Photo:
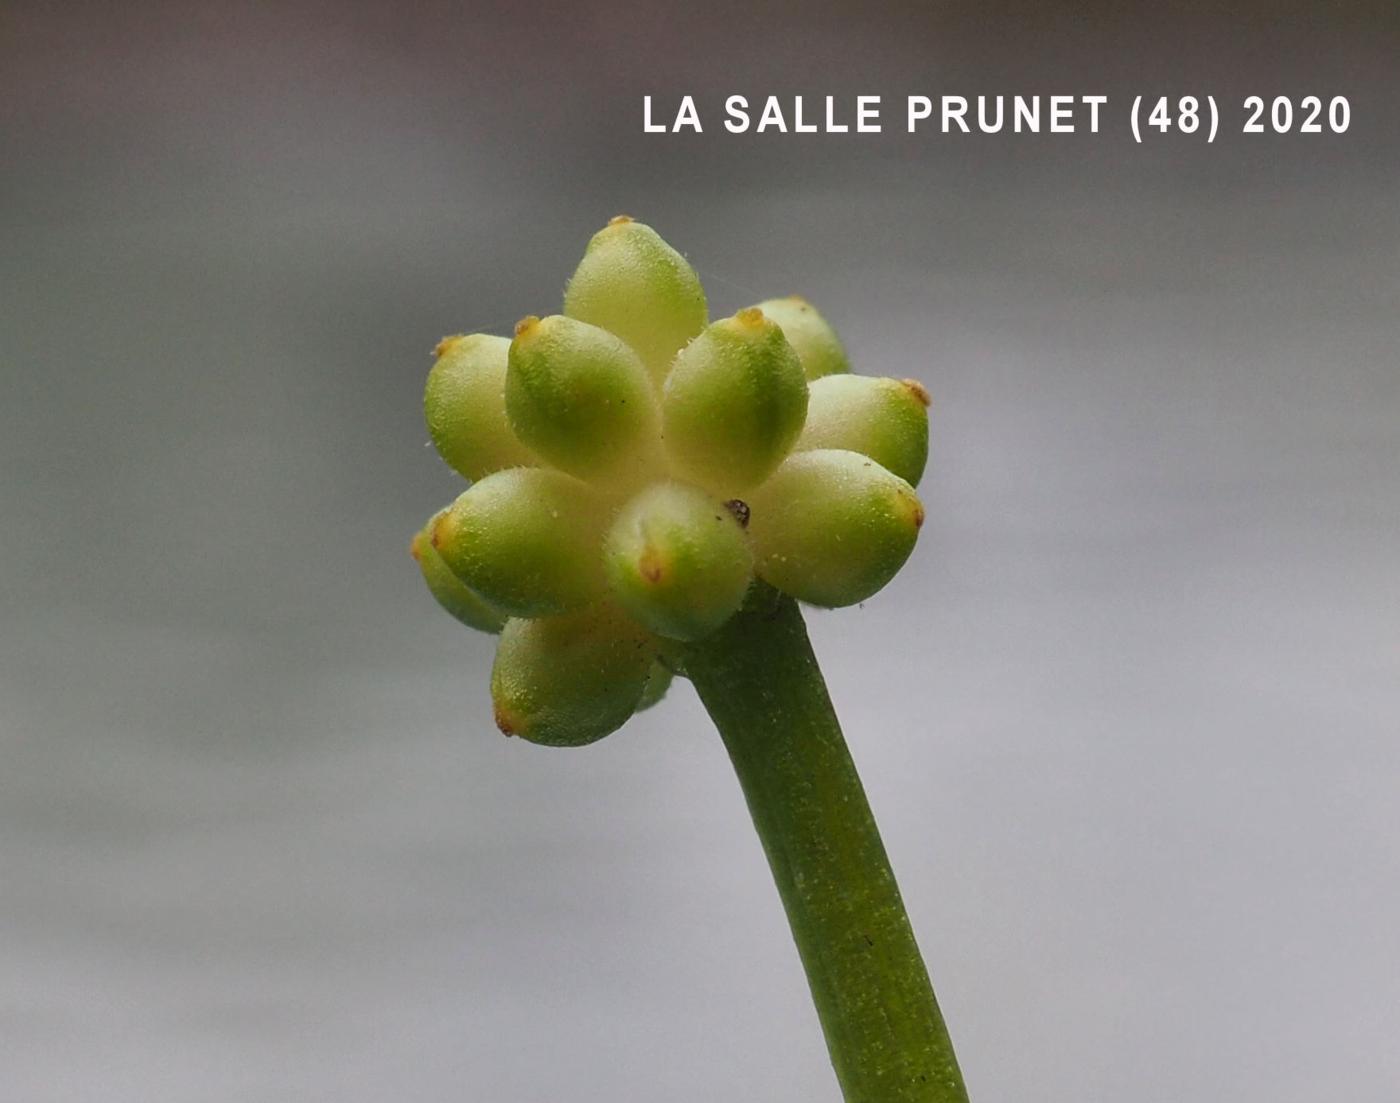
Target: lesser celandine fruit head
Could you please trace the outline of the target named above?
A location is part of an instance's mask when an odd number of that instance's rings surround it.
[[[657,700],[685,663],[685,646],[716,631],[738,610],[755,578],[814,606],[837,607],[862,601],[881,589],[907,560],[925,514],[914,491],[928,457],[927,394],[913,381],[852,375],[841,340],[814,307],[798,297],[771,299],[710,324],[705,294],[693,267],[650,228],[623,215],[595,235],[567,288],[562,315],[524,317],[511,338],[477,334],[447,338],[439,345],[423,401],[430,434],[442,457],[473,484],[414,537],[412,549],[431,593],[448,612],[470,627],[501,634],[491,681],[497,724],[508,735],[551,746],[579,746],[599,739]]]

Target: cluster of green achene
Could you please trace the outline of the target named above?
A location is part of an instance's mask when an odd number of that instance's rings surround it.
[[[512,339],[481,334],[448,337],[439,344],[424,396],[428,428],[442,458],[472,484],[453,504],[433,517],[411,545],[430,589],[444,608],[470,627],[501,634],[491,681],[497,725],[507,733],[550,745],[581,745],[603,737],[663,694],[673,672],[683,671],[685,646],[715,631],[739,609],[755,577],[810,605],[837,607],[863,601],[890,581],[912,549],[924,514],[914,491],[928,456],[927,394],[913,381],[852,375],[840,340],[819,313],[801,298],[770,299],[711,324],[702,284],[690,264],[649,227],[623,216],[595,234],[566,290],[563,314],[522,319]]]

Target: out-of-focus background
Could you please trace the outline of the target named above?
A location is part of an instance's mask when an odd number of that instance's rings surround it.
[[[428,598],[406,551],[409,534],[460,487],[425,445],[419,393],[437,338],[552,310],[589,234],[619,210],[653,223],[694,261],[720,315],[772,294],[802,291],[838,324],[861,371],[921,377],[935,396],[925,532],[910,567],[866,608],[810,617],[813,636],[883,829],[977,1100],[1393,1100],[1400,1082],[1400,253],[1400,22],[1391,4],[1154,7],[949,5],[689,6],[8,4],[0,10],[0,1098],[9,1103],[357,1100],[836,1100],[837,1092],[775,894],[721,747],[688,686],[593,749],[555,752],[501,739],[489,722],[490,639],[462,632]],[[1100,136],[908,136],[896,123],[904,95],[1109,94]],[[896,124],[880,136],[724,135],[717,110],[728,94],[886,95]],[[1348,95],[1353,125],[1341,136],[1240,136],[1239,103],[1248,95]],[[1124,112],[1133,95],[1216,94],[1230,121],[1213,147],[1196,137],[1132,143]],[[642,135],[641,96],[698,96],[706,135]]]

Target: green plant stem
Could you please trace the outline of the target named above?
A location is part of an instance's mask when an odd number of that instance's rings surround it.
[[[836,1073],[847,1103],[964,1103],[967,1095],[948,1035],[876,825],[838,723],[796,603],[766,587],[757,587],[747,606],[716,634],[687,649],[686,670],[719,730],[735,768],[784,905],[808,980]]]

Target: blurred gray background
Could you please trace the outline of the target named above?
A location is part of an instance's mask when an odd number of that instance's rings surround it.
[[[1400,209],[1400,24],[1392,4],[1153,7],[949,4],[655,7],[0,5],[0,1101],[254,1101],[836,1100],[838,1096],[776,897],[721,747],[688,686],[589,751],[547,751],[500,738],[489,722],[490,639],[461,632],[428,598],[405,550],[410,533],[459,487],[425,444],[419,392],[437,338],[551,310],[590,233],[619,210],[651,222],[694,260],[719,315],[771,294],[802,291],[838,324],[861,371],[921,377],[935,396],[925,532],[910,567],[866,608],[810,616],[811,630],[885,835],[977,1101],[1394,1100],[1400,1092]],[[1110,94],[1099,137],[726,136],[717,125],[724,95]],[[1346,136],[1245,137],[1235,132],[1244,95],[1349,95],[1354,121]],[[1122,111],[1137,94],[1216,94],[1233,122],[1213,147],[1186,137],[1133,145]],[[705,136],[641,135],[641,95],[700,97]]]

